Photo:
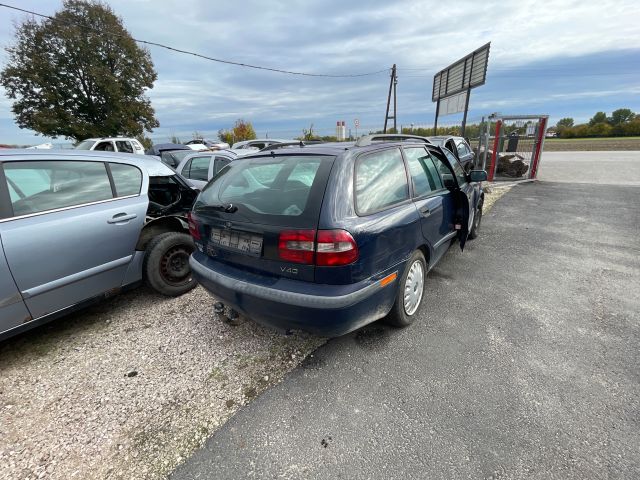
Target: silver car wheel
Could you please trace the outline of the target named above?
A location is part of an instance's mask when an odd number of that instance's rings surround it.
[[[407,315],[413,315],[419,307],[423,295],[424,283],[424,268],[422,262],[419,260],[415,260],[411,265],[405,281],[404,290],[404,310]]]

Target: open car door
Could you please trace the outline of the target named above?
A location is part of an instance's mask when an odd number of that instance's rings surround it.
[[[469,183],[467,181],[467,177],[462,167],[454,155],[445,148],[438,146],[438,149],[445,161],[445,163],[451,173],[442,175],[445,186],[451,190],[454,201],[454,227],[457,232],[457,236],[461,250],[463,250],[468,237],[473,220],[474,210],[471,206],[473,197]]]

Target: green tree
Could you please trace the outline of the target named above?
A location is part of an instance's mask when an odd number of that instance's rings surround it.
[[[221,141],[229,144],[230,145],[237,142],[256,139],[256,133],[251,123],[242,119],[238,119],[235,123],[234,127],[230,130],[219,129],[218,136]]]
[[[153,142],[151,138],[148,137],[143,134],[141,134],[136,137],[137,139],[142,145],[145,150],[147,150],[153,146]]]
[[[567,117],[561,119],[557,122],[556,126],[558,129],[565,128],[570,128],[574,126],[574,122],[573,118]]]
[[[235,124],[233,128],[233,136],[235,142],[250,140],[256,139],[256,134],[251,122],[246,121],[242,119],[238,119]]]
[[[159,125],[149,99],[144,95],[157,78],[149,52],[137,45],[124,27],[122,21],[107,4],[98,1],[64,0],[63,9],[50,18],[41,22],[28,18],[16,27],[14,43],[7,47],[8,63],[0,74],[0,83],[6,90],[7,95],[13,102],[12,108],[18,127],[31,129],[43,135],[54,137],[63,136],[77,141],[89,137],[124,135],[137,136]]]
[[[591,136],[606,137],[611,135],[613,127],[605,122],[600,122],[592,125],[590,124],[588,128],[588,135]]]
[[[599,123],[605,123],[608,121],[607,116],[605,112],[598,112],[590,119],[589,124],[591,126],[593,126]]]
[[[630,121],[634,119],[636,115],[633,111],[627,108],[623,108],[612,111],[612,115],[609,120],[610,124],[614,126],[622,124]]]
[[[234,142],[233,132],[229,130],[220,129],[218,132],[218,137],[221,142],[227,143],[231,146]]]

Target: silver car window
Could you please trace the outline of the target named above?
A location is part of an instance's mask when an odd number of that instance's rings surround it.
[[[142,172],[137,167],[126,164],[110,163],[110,168],[116,191],[117,197],[133,195],[137,195],[140,193],[142,182]]]
[[[15,193],[10,197],[14,216],[19,216],[72,206],[80,205],[113,198],[110,181],[104,163],[98,162],[68,161],[28,161],[23,162],[6,162],[3,167],[7,182]]]
[[[207,181],[208,179],[209,166],[213,158],[209,156],[204,157],[195,157],[190,160],[190,164],[187,175],[187,178],[195,180]]]

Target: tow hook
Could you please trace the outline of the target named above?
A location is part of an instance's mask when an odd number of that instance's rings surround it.
[[[213,307],[214,313],[222,317],[223,321],[231,325],[235,326],[239,325],[243,323],[238,312],[232,308],[228,308],[221,302],[216,302]],[[225,313],[225,310],[228,310],[228,313]]]
[[[213,307],[214,311],[215,314],[222,315],[224,312],[225,307],[223,303],[221,302],[216,302]]]

